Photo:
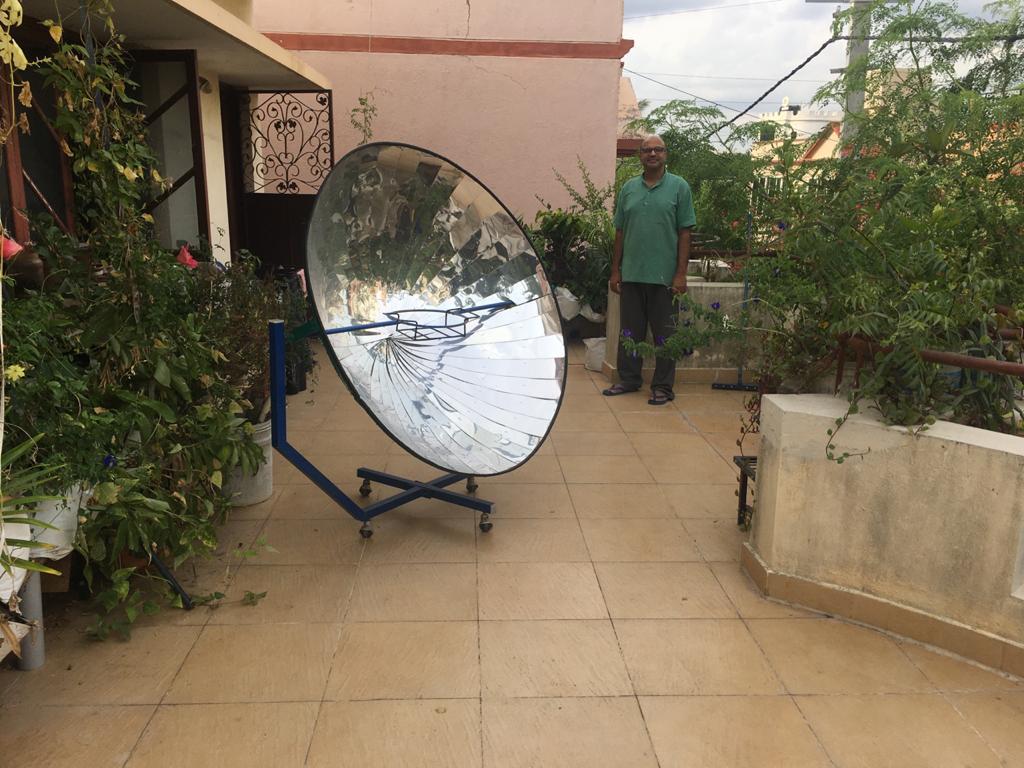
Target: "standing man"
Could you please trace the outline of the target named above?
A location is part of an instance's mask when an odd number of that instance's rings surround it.
[[[614,218],[616,232],[610,279],[611,290],[620,295],[620,314],[622,333],[637,341],[644,341],[649,326],[657,344],[672,333],[676,311],[673,296],[686,292],[691,230],[696,222],[690,187],[684,179],[666,171],[667,153],[664,140],[653,134],[643,139],[639,150],[644,173],[627,181],[619,193]],[[620,337],[617,360],[620,383],[602,391],[605,396],[614,396],[639,390],[642,385],[642,358],[626,352]],[[674,399],[675,360],[657,357],[649,405],[663,405]]]

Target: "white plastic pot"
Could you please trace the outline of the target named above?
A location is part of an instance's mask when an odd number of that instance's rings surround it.
[[[23,568],[13,567],[10,574],[0,567],[0,604],[6,605],[12,595],[19,591],[27,573]],[[5,523],[4,528],[4,537],[26,540],[30,538],[31,534],[29,526],[23,523]],[[27,559],[31,553],[27,547],[15,547],[10,550],[11,557],[21,559]]]
[[[54,528],[32,527],[33,541],[52,546],[44,547],[34,547],[31,552],[31,557],[57,560],[62,558],[71,552],[78,527],[78,519],[86,491],[80,483],[76,483],[66,493],[63,498],[38,503],[33,514],[34,518]]]
[[[588,370],[598,372],[602,371],[606,342],[606,337],[584,339],[585,350],[584,367]]]
[[[236,467],[229,475],[224,486],[224,491],[231,499],[232,506],[248,506],[260,503],[269,499],[273,492],[273,471],[272,467],[273,453],[271,442],[272,431],[271,422],[267,420],[254,426],[254,440],[262,449],[263,461],[255,474],[246,474],[240,467]]]

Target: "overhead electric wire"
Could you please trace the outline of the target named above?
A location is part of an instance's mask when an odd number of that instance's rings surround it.
[[[690,13],[723,9],[754,6],[781,2],[784,0],[754,0],[753,2],[737,3],[676,10],[629,16],[624,16],[623,19],[628,20],[651,18]]]
[[[738,113],[729,120],[705,136],[705,139],[709,138],[717,133],[721,130],[736,122],[739,118],[747,114],[780,86],[796,73],[802,69],[825,50],[829,45],[843,38],[833,36],[827,40],[821,45],[810,55],[794,68],[787,74],[778,80],[758,98],[743,110],[734,110]]]
[[[671,77],[677,77],[687,79],[728,80],[751,81],[760,81],[771,82],[774,78],[758,77],[728,76],[722,75],[699,75],[678,73],[656,72],[642,72],[641,74],[652,76]],[[793,78],[791,82],[822,84],[829,82],[828,80],[819,80],[799,79]]]
[[[727,105],[695,94],[662,82],[636,71],[623,67],[623,71],[637,76],[661,86],[681,93],[695,99],[702,101],[733,111],[739,111]]]

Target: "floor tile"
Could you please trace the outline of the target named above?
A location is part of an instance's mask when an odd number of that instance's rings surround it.
[[[224,599],[210,615],[210,624],[322,623],[337,623],[343,620],[355,579],[356,566],[352,565],[314,565],[267,566],[247,564],[235,573]],[[246,599],[247,592],[255,595],[266,594],[254,602]]]
[[[259,536],[273,550],[267,549],[259,552],[248,562],[261,565],[332,565],[357,564],[362,554],[364,542],[358,533],[359,524],[355,521],[338,519],[296,520],[282,520],[270,518]]]
[[[623,519],[583,519],[579,522],[591,556],[595,562],[604,561],[634,562],[639,561],[699,561],[701,556],[689,535],[678,520],[670,519],[627,518]]]
[[[573,505],[564,482],[552,483],[531,483],[499,484],[489,483],[490,478],[479,478],[478,497],[495,503],[493,518],[496,525],[504,518],[535,518],[574,517]]]
[[[481,563],[488,562],[586,562],[590,560],[577,519],[514,519],[495,521],[493,530],[479,536],[477,554]]]
[[[639,413],[652,413],[655,407],[648,404],[648,400],[651,395],[649,387],[644,387],[634,392],[612,396],[603,396],[609,408],[616,413],[632,412]],[[598,389],[602,391],[613,385],[606,381],[598,384]]]
[[[737,475],[724,460],[708,447],[707,453],[695,454],[689,453],[681,454],[641,455],[642,461],[657,482],[665,484],[725,484],[736,482]]]
[[[391,511],[373,519],[370,524],[374,531],[373,537],[367,541],[363,556],[363,563],[445,563],[474,562],[476,558],[475,534],[476,530],[476,519],[430,518],[418,518],[401,511]]]
[[[628,432],[630,441],[639,455],[644,456],[661,456],[676,455],[693,456],[697,459],[708,460],[717,457],[706,441],[700,434],[682,433]]]
[[[580,392],[574,392],[563,400],[559,413],[605,413],[609,411],[608,399],[595,390],[590,394],[586,387],[588,380],[579,385]]]
[[[628,433],[693,433],[695,429],[675,410],[667,407],[642,413],[630,412],[618,412],[616,416],[623,430]]]
[[[566,483],[651,483],[652,478],[643,462],[637,456],[559,456]]]
[[[591,432],[595,431],[618,432],[622,431],[618,421],[610,411],[606,413],[584,413],[560,412],[556,418],[553,433],[557,434],[569,432]]]
[[[726,518],[722,519],[686,519],[682,521],[685,528],[691,536],[704,559],[709,562],[739,562],[742,543],[747,539],[748,534],[740,529],[736,524],[735,518]]]
[[[1024,692],[1024,683],[1016,679],[1010,678],[955,657],[932,651],[908,641],[898,643],[903,651],[934,685],[941,690],[952,691],[1014,690]]]
[[[582,563],[480,563],[479,568],[479,600],[481,620],[603,619],[608,617],[604,599],[592,564]]]
[[[153,713],[156,705],[128,706],[48,706],[24,705],[0,709],[0,752],[7,766],[38,766],[48,768],[121,768]]]
[[[553,435],[553,442],[557,455],[562,456],[635,456],[636,453],[628,437],[623,432],[576,432]]]
[[[497,484],[542,483],[559,483],[564,482],[562,470],[556,455],[538,453],[521,466],[505,474],[490,476],[486,478],[489,487]]]
[[[738,563],[720,563],[710,563],[710,567],[722,588],[738,611],[741,618],[764,619],[793,618],[821,618],[821,614],[771,601],[762,596],[748,575],[743,571]]]
[[[303,484],[282,486],[271,510],[270,517],[276,520],[320,520],[349,521],[351,516],[322,490],[311,483],[307,482]],[[355,501],[362,504],[369,503],[358,494],[358,488],[361,481],[352,478],[347,485],[341,482],[340,487]],[[371,501],[377,498],[371,496]]]
[[[610,621],[545,621],[481,622],[480,627],[481,669],[484,695],[493,698],[523,697],[611,696],[630,695],[632,691]]]
[[[382,455],[387,453],[394,441],[374,424],[372,428],[364,431],[325,429],[317,430],[312,437],[308,455],[312,459],[328,456],[352,455],[361,457],[375,454]]]
[[[467,768],[477,768],[481,765],[479,701],[474,700],[426,700],[416,701],[324,702],[310,749],[308,767],[313,768]]]
[[[741,696],[705,697],[642,697],[640,702],[661,766],[699,766],[703,768],[831,768],[832,764],[804,720],[802,714],[788,696]]]
[[[320,704],[315,702],[265,704],[211,704],[160,706],[139,742],[126,768],[192,768],[196,766],[216,766],[220,768],[300,768],[304,763]]]
[[[876,631],[830,619],[810,620],[751,620],[747,624],[789,691],[795,694],[844,694],[930,692],[935,689],[901,651],[894,641]]]
[[[945,699],[938,695],[889,695],[885,696],[798,696],[795,700],[826,750],[839,768],[995,768],[1000,765],[1000,760]]]
[[[708,566],[702,563],[596,563],[595,566],[611,618],[675,619],[692,618],[737,618],[736,610],[718,584]]]
[[[347,621],[354,622],[395,621],[436,621],[477,620],[477,576],[475,563],[461,564],[384,564],[364,565],[360,568]]]
[[[1008,766],[1024,766],[1024,696],[1024,692],[1013,692],[1008,691],[964,694],[953,696],[952,700],[954,704],[972,726],[980,732],[982,736]]]
[[[407,453],[388,456],[385,469],[386,472],[403,478],[421,481],[428,481],[442,476],[446,473]],[[385,498],[390,492],[386,489],[381,489],[378,485],[374,484]]]
[[[615,627],[636,693],[643,695],[743,695],[782,694],[784,690],[743,623],[738,620],[698,620],[615,620]]]
[[[232,521],[247,520],[245,521],[260,520],[264,520],[268,517],[275,502],[282,492],[283,487],[274,489],[270,497],[266,500],[256,504],[244,506],[233,506],[228,513],[228,519]]]
[[[747,416],[746,412],[738,410],[732,411],[726,411],[718,409],[712,410],[689,410],[683,411],[686,420],[698,430],[705,433],[724,433],[738,435],[742,425],[741,419]]]
[[[673,516],[659,486],[655,483],[641,484],[586,483],[567,485],[577,515],[580,519],[591,518],[669,518]]]
[[[595,768],[641,768],[658,766],[641,715],[634,697],[617,698],[555,698],[483,701],[484,756],[486,764],[503,768]]]
[[[115,639],[99,642],[74,633],[55,634],[46,636],[46,662],[42,668],[31,672],[13,672],[0,674],[0,689],[7,674],[13,675],[13,681],[4,691],[4,704],[55,704],[68,705],[157,704],[168,689],[201,631],[200,627],[183,626],[179,627],[148,627],[136,629],[128,641]]]
[[[473,622],[408,622],[404,623],[366,623],[345,625],[338,646],[325,697],[329,700],[407,699],[422,698],[471,698],[480,696],[480,681],[477,624]]]
[[[285,624],[237,626],[207,626],[176,677],[163,703],[211,703],[313,701],[321,698],[341,627],[335,624],[313,624],[300,626]]]
[[[734,480],[730,482],[717,484],[664,484],[660,486],[669,507],[678,518],[703,518],[735,520],[738,506],[738,482]],[[748,505],[751,500],[748,490]]]

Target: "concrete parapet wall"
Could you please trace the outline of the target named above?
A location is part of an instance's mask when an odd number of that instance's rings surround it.
[[[884,621],[850,615],[841,605],[853,595],[876,600],[892,616],[899,608],[993,640],[1004,640],[1019,660],[1024,638],[1024,438],[942,422],[916,435],[903,428],[890,426],[869,415],[854,415],[836,435],[836,454],[868,452],[839,465],[825,458],[826,433],[847,410],[847,401],[824,395],[774,395],[763,398],[756,507],[749,551],[769,577],[803,583],[801,589],[818,594],[816,607],[900,631]],[[931,636],[915,638],[944,646]],[[978,659],[996,667],[993,658]],[[908,626],[905,615],[898,625]]]

